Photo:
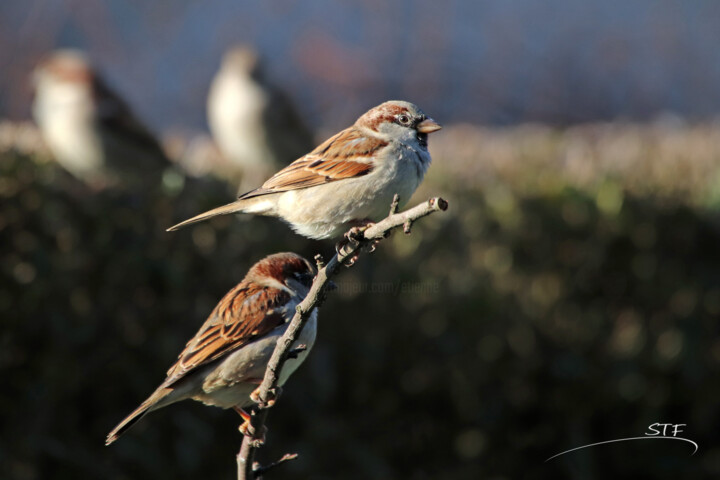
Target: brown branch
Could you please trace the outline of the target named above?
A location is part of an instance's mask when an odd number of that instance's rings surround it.
[[[363,249],[372,249],[377,241],[386,237],[394,229],[403,226],[404,230],[409,234],[409,225],[421,218],[437,211],[445,211],[448,207],[448,203],[440,197],[436,197],[403,212],[397,213],[399,197],[395,195],[388,217],[364,229],[353,229],[346,234],[347,242],[326,265],[318,254],[315,258],[319,268],[307,297],[296,308],[296,312],[283,336],[279,340],[266,369],[264,378],[258,390],[258,408],[251,416],[249,434],[244,437],[240,451],[237,456],[238,480],[254,480],[267,470],[253,464],[254,452],[262,443],[259,439],[263,434],[251,432],[263,432],[268,407],[272,406],[279,393],[278,384],[279,375],[291,349],[312,311],[322,303],[328,290],[332,289],[331,277],[335,276],[342,265],[350,266]],[[292,459],[286,456],[275,464]]]

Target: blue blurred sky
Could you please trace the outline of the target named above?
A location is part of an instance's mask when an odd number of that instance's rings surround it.
[[[83,0],[4,0],[0,6],[0,113],[18,120],[29,115],[28,73],[43,53],[63,45],[86,49],[111,83],[154,128],[205,126],[205,94],[224,48],[238,42],[254,44],[265,56],[271,78],[293,95],[315,125],[333,126],[352,120],[365,109],[389,98],[409,99],[443,122],[467,121],[498,124],[532,121],[567,123],[618,118],[645,119],[670,111],[691,118],[711,118],[720,112],[720,0],[543,0],[443,0],[346,0],[342,1],[238,0],[107,0],[103,2]]]

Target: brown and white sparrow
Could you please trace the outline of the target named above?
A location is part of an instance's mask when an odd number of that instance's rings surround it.
[[[310,150],[313,146],[313,137],[288,97],[267,81],[258,53],[247,45],[230,48],[224,55],[221,67],[213,79],[208,97],[207,106],[208,123],[212,134],[229,167],[228,177],[235,182],[240,179],[240,191],[244,192],[256,186],[273,173]]]
[[[414,104],[403,101],[388,101],[366,112],[353,125],[327,140],[310,153],[300,158],[274,175],[259,188],[241,195],[237,201],[211,210],[171,227],[169,231],[219,215],[241,212],[278,217],[284,220],[299,234],[314,239],[336,237],[349,227],[379,219],[386,215],[394,194],[399,194],[402,203],[407,202],[422,180],[431,160],[427,147],[427,135],[442,128]]]
[[[147,413],[185,399],[193,399],[208,405],[235,409],[246,420],[240,430],[246,432],[248,415],[241,408],[253,405],[251,395],[262,381],[266,367],[278,340],[285,331],[295,312],[295,307],[307,295],[316,271],[307,260],[293,253],[278,253],[264,258],[251,267],[245,278],[220,301],[198,332],[187,344],[176,363],[171,367],[164,382],[134,411],[110,432],[105,443],[110,444]],[[280,387],[305,359],[315,340],[317,325],[317,310],[314,310],[293,347],[305,345],[305,349],[286,362],[279,378]]]
[[[51,152],[57,161],[74,176],[95,187],[101,187],[121,183],[158,181],[163,170],[168,164],[165,156],[157,141],[135,117],[126,103],[106,85],[100,76],[96,73],[83,53],[75,50],[59,50],[52,53],[39,64],[33,74],[35,92],[33,115]]]

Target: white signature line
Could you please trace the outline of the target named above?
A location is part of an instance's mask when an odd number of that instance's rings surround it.
[[[546,462],[562,455],[578,450],[590,447],[599,445],[632,440],[655,439],[661,439],[678,440],[688,442],[694,446],[694,450],[691,455],[691,456],[695,454],[699,448],[697,443],[689,439],[680,437],[660,436],[643,436],[641,437],[634,437],[612,440],[604,441],[578,447],[559,453],[545,460]]]

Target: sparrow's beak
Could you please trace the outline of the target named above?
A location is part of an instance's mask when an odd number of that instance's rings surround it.
[[[419,123],[416,128],[418,132],[428,134],[439,130],[443,127],[437,123],[431,118],[427,118]]]

